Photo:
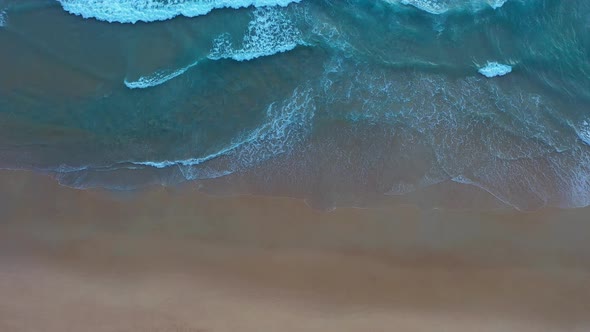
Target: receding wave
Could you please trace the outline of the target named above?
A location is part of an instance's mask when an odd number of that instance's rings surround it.
[[[141,168],[162,172],[167,180],[173,172],[173,179],[214,181],[213,186],[236,182],[252,184],[244,192],[260,190],[270,194],[277,194],[276,188],[293,188],[285,194],[300,194],[315,206],[328,207],[347,205],[362,205],[363,195],[392,195],[406,197],[414,192],[451,183],[459,183],[462,187],[478,187],[505,204],[521,210],[537,209],[543,206],[578,207],[590,204],[590,150],[576,138],[588,143],[590,126],[583,120],[572,125],[578,137],[565,127],[555,129],[553,121],[554,106],[548,99],[522,89],[503,88],[497,81],[472,76],[456,81],[437,74],[401,73],[394,68],[384,72],[382,68],[336,57],[325,65],[325,72],[319,81],[313,81],[294,90],[286,99],[272,103],[266,108],[266,116],[259,126],[234,138],[214,152],[195,158],[172,160],[135,160],[129,163]],[[60,183],[73,186],[89,186],[89,170],[59,174]],[[94,185],[103,186],[113,175],[98,171],[93,174]],[[356,75],[348,80],[342,79],[352,72]],[[296,179],[287,186],[280,185],[290,179]]]
[[[132,164],[163,168],[174,166],[185,167],[184,171],[188,180],[203,178],[195,174],[200,168],[191,169],[192,166],[198,166],[221,157],[228,157],[232,160],[224,164],[225,169],[218,169],[216,174],[229,174],[273,157],[290,151],[294,145],[301,141],[305,134],[310,130],[315,108],[309,89],[297,88],[288,99],[280,103],[274,103],[268,106],[264,123],[247,134],[237,138],[231,143],[218,151],[203,157],[171,161],[167,160],[161,161],[133,161]]]
[[[146,178],[130,184],[137,175],[150,170],[178,173],[181,179],[177,181],[212,179],[226,176],[236,172],[248,169],[274,157],[288,154],[308,136],[311,130],[316,108],[311,93],[311,89],[307,87],[299,87],[293,91],[292,95],[283,101],[270,104],[266,110],[266,117],[263,123],[251,131],[236,138],[226,146],[215,152],[203,157],[179,160],[145,161],[125,161],[106,167],[86,167],[82,168],[60,167],[53,171],[59,183],[66,186],[82,189],[98,187],[122,190],[135,189],[146,185]],[[125,172],[125,181],[113,181],[113,173]],[[168,179],[151,183],[170,183]]]
[[[58,0],[64,9],[70,13],[81,16],[84,18],[92,18],[109,22],[128,23],[161,21],[170,19],[179,16],[194,17],[204,15],[215,9],[226,8],[242,8],[252,6],[258,7],[273,6],[286,6],[291,3],[301,1],[299,0],[176,0],[172,1],[168,0]]]

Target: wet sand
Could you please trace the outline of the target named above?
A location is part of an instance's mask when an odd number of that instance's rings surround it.
[[[590,231],[590,209],[538,211],[534,213],[421,210],[412,206],[366,209],[338,209],[330,213],[310,209],[303,201],[281,198],[249,197],[219,198],[203,195],[191,188],[154,188],[140,193],[116,195],[97,191],[80,191],[61,187],[48,177],[29,173],[2,171],[0,177],[0,331],[185,331],[189,332],[270,331],[582,331],[590,331],[590,243],[586,240]]]

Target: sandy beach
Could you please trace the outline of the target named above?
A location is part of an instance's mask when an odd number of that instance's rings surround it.
[[[48,177],[28,172],[1,172],[0,207],[0,331],[182,331],[193,332],[258,331],[587,331],[590,327],[590,263],[590,246],[585,239],[590,227],[587,222],[588,210],[542,211],[536,213],[423,211],[410,206],[381,209],[338,209],[330,213],[312,210],[301,201],[282,198],[247,197],[217,198],[203,195],[190,188],[158,188],[126,195],[92,191],[80,191],[61,187]]]

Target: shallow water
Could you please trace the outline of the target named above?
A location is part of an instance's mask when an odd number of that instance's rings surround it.
[[[389,194],[410,199],[414,194],[431,191],[448,193],[462,187],[464,196],[479,188],[495,197],[500,205],[526,210],[549,206],[568,208],[590,205],[590,2],[583,0],[403,0],[336,0],[164,1],[0,0],[0,167],[52,173],[62,185],[80,188],[138,189],[153,184],[173,185],[194,180],[203,190],[226,194],[249,193],[301,197],[316,207],[367,206]],[[482,207],[490,204],[471,200],[457,204],[462,208]],[[489,71],[489,63],[498,63],[504,75]],[[433,205],[445,204],[435,198]]]

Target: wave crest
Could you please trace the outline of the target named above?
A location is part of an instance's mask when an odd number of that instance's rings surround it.
[[[256,7],[275,6],[286,6],[294,2],[298,2],[301,0],[173,0],[63,0],[58,0],[63,8],[63,9],[72,14],[108,22],[128,23],[162,21],[171,19],[178,16],[194,17],[209,14],[213,9],[230,8],[238,9],[252,6]]]

